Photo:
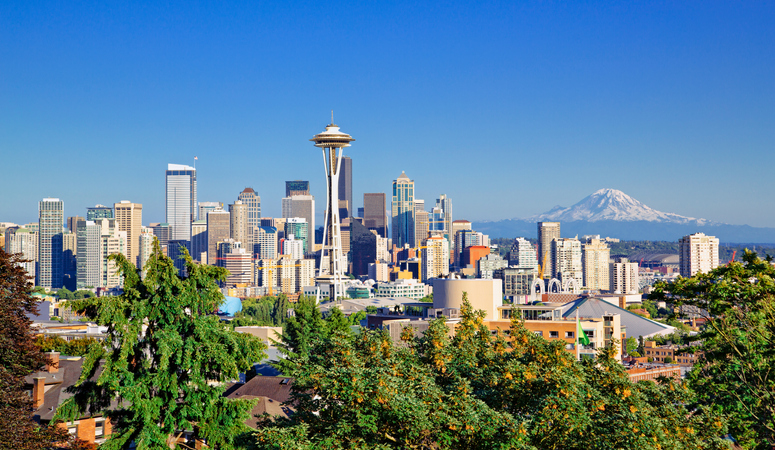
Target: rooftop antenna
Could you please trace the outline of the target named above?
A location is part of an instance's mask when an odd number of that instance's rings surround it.
[[[194,168],[196,171],[196,162],[198,159],[198,158],[196,155],[194,158]]]
[[[333,110],[331,110],[331,124],[334,124],[334,119]]]

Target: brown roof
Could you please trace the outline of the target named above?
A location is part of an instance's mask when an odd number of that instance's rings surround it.
[[[291,399],[290,393],[293,382],[293,378],[284,377],[262,376],[256,376],[244,384],[228,389],[227,394],[227,398],[242,398],[245,396],[252,396],[252,398],[261,397],[266,397],[281,403],[286,402]]]
[[[254,189],[250,187],[246,187],[242,192],[245,193],[255,193]]]

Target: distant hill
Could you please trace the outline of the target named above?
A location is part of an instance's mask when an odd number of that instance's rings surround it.
[[[512,219],[497,221],[472,222],[473,229],[495,237],[511,237],[522,236],[535,238],[537,234],[536,221],[561,221],[561,232],[564,237],[592,234],[628,240],[653,240],[676,241],[681,237],[692,233],[701,232],[718,237],[723,242],[746,243],[775,243],[775,228],[759,228],[746,225],[733,225],[657,211],[622,192],[614,189],[601,189],[570,207],[556,207],[543,214],[523,219]]]

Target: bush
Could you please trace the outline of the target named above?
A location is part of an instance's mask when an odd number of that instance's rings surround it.
[[[635,352],[630,353],[630,356],[636,358],[637,358],[641,357],[640,352],[639,354],[636,350]]]
[[[667,364],[672,364],[674,362],[672,357],[668,356],[667,355],[664,359],[664,363]]]

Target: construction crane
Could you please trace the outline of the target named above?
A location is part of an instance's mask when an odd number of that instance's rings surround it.
[[[546,259],[548,255],[549,250],[546,250],[543,257],[542,262],[542,263],[538,265],[538,279],[543,279],[543,275],[545,266]]]
[[[731,258],[729,262],[728,261],[728,265],[732,263],[733,262],[734,262],[736,254],[736,250],[734,250]]]

